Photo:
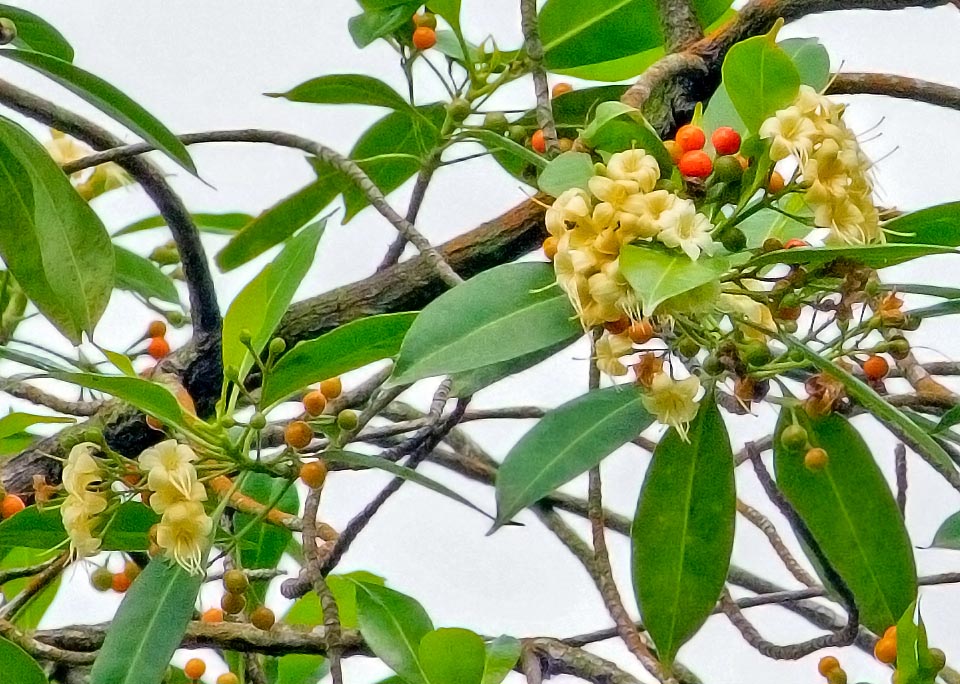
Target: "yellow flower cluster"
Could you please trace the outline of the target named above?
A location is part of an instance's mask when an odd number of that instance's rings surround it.
[[[697,377],[691,376],[679,381],[673,379],[667,372],[660,372],[653,377],[649,390],[642,398],[643,405],[648,412],[655,416],[660,423],[675,428],[683,441],[688,441],[687,431],[689,424],[699,411],[696,396],[700,390],[700,382]]]
[[[82,171],[72,174],[71,178],[78,193],[86,200],[90,200],[109,191],[133,183],[132,179],[124,169],[114,162],[108,162],[97,166],[84,180]],[[60,166],[79,160],[93,153],[91,148],[71,137],[51,128],[52,139],[44,144],[47,151],[55,162]]]
[[[863,153],[854,134],[843,121],[844,107],[832,101],[809,86],[803,85],[795,103],[763,122],[760,129],[760,136],[771,141],[770,155],[775,162],[792,156],[798,161],[802,184],[808,187],[804,197],[814,211],[815,225],[830,229],[828,242],[843,244],[864,244],[883,241],[883,233],[880,228],[878,211],[873,202],[873,186],[869,176],[871,162]]]
[[[157,544],[174,560],[191,573],[197,574],[203,571],[203,555],[210,542],[213,521],[205,512],[202,502],[207,499],[207,493],[202,483],[198,481],[196,469],[193,464],[198,458],[195,452],[187,445],[178,444],[175,440],[167,440],[143,451],[139,459],[141,470],[147,473],[147,484],[152,493],[149,500],[151,508],[162,516],[157,532]]]
[[[84,442],[73,447],[68,456],[62,475],[64,488],[67,495],[61,506],[62,521],[69,538],[71,553],[75,558],[96,555],[102,542],[94,533],[93,529],[96,523],[96,517],[107,508],[107,500],[105,494],[90,488],[102,482],[99,465],[92,455],[98,448],[94,443]]]

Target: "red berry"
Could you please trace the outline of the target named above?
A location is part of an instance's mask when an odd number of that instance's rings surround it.
[[[0,504],[0,515],[3,519],[7,519],[24,510],[25,505],[22,499],[18,496],[14,494],[6,494]]]
[[[164,337],[153,337],[150,342],[147,349],[148,354],[156,360],[160,360],[167,356],[170,352],[170,348],[169,344]]]
[[[713,169],[713,164],[709,155],[705,152],[701,150],[692,150],[684,153],[678,165],[678,169],[682,175],[688,177],[705,178],[711,174]]]
[[[869,357],[863,365],[863,371],[867,378],[873,381],[878,381],[884,378],[889,371],[889,364],[883,357],[874,355]]]
[[[131,579],[123,572],[113,574],[111,588],[118,593],[125,593],[132,583]]]
[[[427,26],[420,26],[414,30],[412,38],[413,45],[420,51],[424,51],[434,47],[437,41],[435,30]]]
[[[533,150],[541,154],[546,153],[546,143],[543,131],[541,130],[536,130],[531,137],[531,146]]]
[[[874,648],[874,652],[876,659],[885,664],[891,664],[896,661],[897,653],[897,647],[896,640],[884,637],[878,641]]]
[[[706,140],[704,131],[700,127],[688,124],[681,127],[677,132],[675,139],[680,148],[685,152],[700,150],[704,147]]]
[[[737,131],[730,127],[724,126],[716,129],[711,136],[711,141],[718,155],[733,155],[739,151],[741,143],[741,138]]]
[[[218,623],[223,621],[224,617],[224,611],[218,608],[210,608],[201,615],[201,622],[208,623]]]
[[[800,247],[807,247],[810,245],[802,239],[793,238],[784,243],[784,249],[788,249]]]

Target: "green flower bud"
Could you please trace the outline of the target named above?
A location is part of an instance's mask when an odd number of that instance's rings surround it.
[[[13,42],[16,38],[18,33],[16,25],[11,19],[5,17],[0,19],[0,45],[5,45]]]
[[[249,426],[255,430],[262,430],[266,427],[267,423],[265,416],[259,412],[255,412],[251,417],[249,422]]]

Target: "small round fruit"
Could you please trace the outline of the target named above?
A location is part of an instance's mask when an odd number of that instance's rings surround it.
[[[0,503],[0,518],[8,519],[25,509],[25,503],[17,494],[6,494]]]
[[[324,461],[319,460],[309,462],[302,465],[299,472],[300,479],[308,486],[314,490],[323,486],[328,470]]]
[[[644,344],[652,339],[654,331],[653,327],[649,320],[643,319],[643,320],[633,322],[627,330],[627,335],[634,344]]]
[[[113,578],[113,574],[106,567],[98,567],[91,575],[91,585],[98,591],[105,592],[112,588]]]
[[[773,171],[770,177],[767,188],[769,192],[775,194],[780,192],[784,189],[785,183],[783,176],[778,171]]]
[[[539,129],[534,132],[531,138],[531,146],[533,150],[540,154],[544,154],[546,151],[546,142],[543,130]]]
[[[198,680],[202,677],[206,670],[206,662],[198,658],[193,658],[188,660],[184,668],[184,672],[189,679]]]
[[[546,257],[551,261],[553,261],[557,254],[559,241],[557,237],[553,236],[549,236],[544,240],[542,248]]]
[[[573,91],[574,89],[572,84],[566,82],[562,82],[557,84],[553,87],[551,94],[553,98],[561,97],[560,96]]]
[[[894,624],[889,627],[884,631],[883,638],[891,639],[895,641],[897,632],[897,626]]]
[[[337,424],[342,430],[351,431],[356,429],[359,423],[359,419],[357,413],[352,410],[347,409],[340,412],[337,417]]]
[[[910,346],[905,337],[893,337],[888,344],[887,350],[894,359],[899,360],[905,359],[910,353]]]
[[[129,578],[131,582],[135,580],[141,573],[141,567],[137,563],[132,561],[128,561],[124,567],[123,573]]]
[[[732,128],[727,126],[716,128],[711,137],[711,141],[718,155],[734,155],[739,151],[741,143],[741,138],[737,131]]]
[[[236,674],[231,672],[227,672],[220,675],[216,681],[216,684],[239,684],[239,680]]]
[[[416,27],[426,27],[432,29],[436,29],[437,23],[436,15],[433,13],[428,11],[421,14],[415,14],[412,19]]]
[[[500,133],[507,131],[509,127],[509,123],[506,116],[503,112],[489,112],[485,114],[483,122],[483,127],[489,130]]]
[[[874,654],[877,660],[886,664],[891,664],[896,661],[897,653],[896,640],[884,637],[877,642],[874,649]]]
[[[241,570],[235,569],[231,569],[224,573],[223,582],[226,591],[235,594],[242,594],[249,588],[249,581],[246,575]]]
[[[706,140],[704,131],[699,127],[691,124],[687,124],[679,128],[675,137],[676,142],[684,152],[700,150],[704,147]]]
[[[414,31],[412,37],[413,44],[418,50],[423,51],[427,50],[435,46],[437,41],[436,33],[434,29],[427,26],[419,26]]]
[[[154,320],[148,325],[147,332],[147,337],[151,338],[164,337],[167,331],[167,327],[164,321],[158,320]]]
[[[784,243],[784,249],[791,249],[801,247],[807,247],[810,245],[805,241],[797,238],[793,238]]]
[[[807,469],[811,471],[819,471],[826,467],[829,459],[827,452],[823,449],[818,447],[815,447],[808,450],[804,457],[804,464]]]
[[[784,249],[784,245],[779,239],[771,237],[764,240],[761,247],[761,251],[764,253],[781,250]]]
[[[692,358],[698,354],[701,348],[699,343],[693,337],[685,336],[678,342],[677,350],[681,356],[687,359]]]
[[[764,342],[756,341],[745,346],[741,353],[741,357],[750,365],[755,367],[762,366],[769,362],[773,358],[769,348]]]
[[[327,402],[326,396],[320,390],[314,390],[304,395],[303,403],[305,410],[309,415],[315,417],[321,415],[326,406]]]
[[[131,579],[126,574],[122,572],[113,574],[111,588],[118,593],[125,593],[132,583]]]
[[[846,673],[843,669],[839,668],[832,671],[826,676],[827,684],[847,684],[848,679]]]
[[[263,413],[259,412],[255,412],[251,417],[249,422],[249,426],[255,430],[262,430],[267,427],[267,422],[266,418]]]
[[[212,624],[222,622],[224,618],[224,610],[217,608],[210,608],[201,615],[201,622]]]
[[[790,451],[797,452],[805,448],[808,442],[808,435],[806,430],[801,426],[797,424],[791,424],[785,428],[781,434],[780,441],[784,448]]]
[[[281,338],[277,337],[270,340],[268,348],[270,354],[274,356],[278,356],[283,353],[286,349],[286,342]]]
[[[724,366],[720,359],[714,354],[710,354],[703,360],[702,368],[708,375],[718,375],[723,372]]]
[[[680,146],[674,140],[668,140],[663,143],[669,154],[674,165],[678,164],[684,152]]]
[[[701,150],[691,150],[684,153],[678,164],[678,168],[681,174],[686,177],[705,178],[711,174],[713,169],[713,164],[709,155],[705,152]]]
[[[325,380],[320,383],[320,390],[328,400],[336,399],[342,393],[342,383],[339,377],[336,377]]]
[[[946,667],[946,657],[944,651],[938,648],[930,648],[928,652],[929,659],[929,670],[938,673]]]
[[[227,591],[221,598],[221,607],[224,613],[231,615],[239,614],[245,608],[246,600],[244,596],[240,594],[235,594]]]
[[[514,142],[521,143],[526,139],[527,134],[526,127],[516,124],[510,126],[507,130],[507,137]]]
[[[285,429],[284,434],[284,438],[287,445],[293,449],[298,450],[306,448],[311,442],[313,438],[313,432],[309,424],[300,420],[296,420],[290,422]]]
[[[820,674],[826,677],[831,672],[840,668],[840,664],[837,658],[832,656],[825,656],[818,662],[818,670]]]
[[[261,605],[252,612],[250,619],[251,623],[256,627],[264,631],[269,631],[273,626],[276,619],[273,611],[268,607]]]
[[[718,157],[714,163],[714,172],[717,179],[724,182],[730,183],[739,181],[742,176],[743,170],[736,158],[728,155]]]
[[[727,251],[733,253],[741,251],[746,247],[747,243],[746,235],[738,228],[731,226],[721,232],[720,238],[720,242]]]
[[[0,19],[0,45],[5,45],[14,41],[18,35],[16,24],[10,19],[5,17]]]
[[[164,337],[153,337],[149,343],[147,349],[148,354],[153,358],[157,360],[161,360],[169,354],[171,350],[169,344]]]
[[[873,381],[878,381],[883,379],[889,373],[889,364],[883,356],[872,355],[863,363],[863,371],[867,378]]]
[[[558,138],[557,145],[558,151],[562,153],[572,151],[575,145],[574,141],[569,138]]]

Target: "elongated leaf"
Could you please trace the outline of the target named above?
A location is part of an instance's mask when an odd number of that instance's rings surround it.
[[[486,645],[486,660],[481,684],[500,684],[512,670],[518,661],[521,654],[521,642],[512,636],[502,635],[493,640]]]
[[[669,667],[680,647],[695,634],[712,612],[723,589],[733,545],[736,503],[732,449],[724,422],[712,396],[708,395],[701,402],[699,413],[689,428],[689,441],[684,441],[674,429],[669,430],[657,446],[643,486],[631,532],[634,588],[644,624],[657,648],[660,659]]]
[[[251,530],[243,538],[251,544],[240,551],[241,566],[245,568],[273,568],[277,566],[292,536],[289,530],[261,521],[254,524]],[[275,502],[273,508],[289,513],[297,513],[299,506],[299,496],[295,487],[288,485],[289,481],[279,478],[275,478],[263,473],[248,473],[241,486],[241,493],[265,505]],[[266,598],[267,581],[256,581],[251,583],[250,592],[261,605]],[[254,521],[254,516],[237,512],[236,517],[235,532],[242,530]]]
[[[180,304],[180,298],[176,287],[171,279],[167,276],[151,261],[119,246],[113,246],[116,259],[116,287],[134,292],[148,299],[152,298],[174,304]]]
[[[450,397],[465,397],[473,395],[478,391],[498,381],[533,367],[553,356],[570,345],[569,341],[564,341],[559,344],[512,359],[467,371],[454,374],[452,378],[450,393]]]
[[[549,162],[542,170],[538,178],[538,183],[540,190],[552,196],[557,197],[566,190],[573,188],[588,190],[588,180],[594,176],[594,165],[590,154],[579,152],[569,151],[561,154]]]
[[[885,224],[888,242],[904,243],[940,245],[954,247],[960,246],[960,202],[952,202],[926,208],[903,215]]]
[[[736,44],[728,51],[722,66],[723,81],[728,95],[749,130],[753,132],[758,131],[763,121],[791,103],[797,95],[801,81],[798,70],[790,56],[774,42],[774,36],[755,36]]]
[[[960,550],[960,512],[951,515],[940,525],[936,532],[933,540],[931,546],[937,548]]]
[[[235,212],[222,214],[198,213],[190,215],[199,231],[213,234],[226,235],[233,235],[253,219],[251,215]],[[130,234],[142,231],[167,226],[166,219],[158,214],[140,220],[128,225],[114,233],[114,237]]]
[[[43,670],[37,662],[21,648],[12,642],[0,637],[0,660],[3,664],[4,677],[8,682],[19,684],[47,684],[47,678]]]
[[[776,438],[775,445],[775,462],[778,486],[802,518],[825,555],[853,593],[859,609],[861,622],[878,633],[893,624],[916,597],[916,570],[910,541],[889,486],[859,433],[842,417],[836,414],[814,421],[801,411],[783,411],[778,426],[777,435],[795,419],[807,430],[810,445],[824,448],[829,456],[827,466],[818,472],[805,468],[803,454],[785,450]]]
[[[482,273],[441,295],[422,311],[405,337],[395,367],[392,383],[398,385],[429,377],[467,371],[516,358],[578,337],[583,333],[565,293],[553,285],[555,278],[552,266],[541,263],[519,263],[503,265]]]
[[[96,76],[68,62],[51,55],[21,50],[0,50],[0,55],[25,65],[45,75],[63,86],[118,122],[122,124],[164,153],[192,174],[196,175],[196,168],[186,148],[174,134],[152,115],[120,90]]]
[[[90,675],[91,684],[159,684],[169,663],[187,628],[202,581],[202,574],[191,575],[177,565],[158,559],[150,562],[126,593],[118,611],[111,624]]]
[[[31,505],[15,516],[0,522],[0,548],[19,546],[36,549],[53,549],[67,540],[59,509],[48,507],[41,509]],[[128,501],[120,505],[110,518],[102,537],[102,548],[106,550],[127,551],[146,551],[149,546],[149,529],[160,520],[150,508],[137,501]]]
[[[730,266],[729,260],[724,256],[710,257],[703,256],[695,262],[681,252],[641,246],[626,245],[621,251],[620,260],[621,272],[633,289],[642,304],[644,315],[651,315],[660,304],[670,298],[687,292],[718,279]]]
[[[257,354],[262,352],[292,300],[296,291],[314,260],[317,247],[325,226],[325,221],[320,221],[304,230],[290,241],[278,256],[259,273],[237,296],[231,304],[224,318],[223,329],[223,366],[239,368],[239,376],[242,380],[255,361],[240,340],[241,332],[248,331],[251,336],[251,345]]]
[[[548,165],[548,161],[542,156],[534,152],[530,149],[513,141],[501,134],[490,130],[481,129],[469,131],[469,136],[483,145],[500,159],[507,156],[519,165],[529,165],[536,169],[542,170]]]
[[[433,630],[433,624],[421,605],[410,597],[388,588],[356,581],[356,587],[359,615],[359,629],[367,644],[377,657],[410,684],[427,684],[429,680],[419,661],[419,645],[424,636]]]
[[[265,379],[262,394],[262,404],[269,407],[309,384],[335,377],[343,373],[382,359],[392,357],[398,353],[404,337],[416,318],[417,313],[397,313],[376,315],[352,321],[312,340],[299,343],[280,359]]]
[[[322,656],[310,654],[289,654],[279,658],[277,662],[277,675],[275,684],[311,684],[324,678],[329,668],[327,661]]]
[[[960,406],[954,406],[943,415],[938,423],[932,433],[936,434],[948,429],[956,424],[960,423]]]
[[[630,55],[609,61],[575,67],[552,70],[554,73],[593,81],[616,82],[631,78],[641,73],[658,60],[663,57],[664,51],[662,47],[642,51],[636,54]]]
[[[798,247],[787,250],[777,250],[759,255],[749,262],[751,266],[761,266],[779,263],[792,264],[821,265],[841,258],[875,268],[884,268],[932,254],[957,254],[956,250],[950,246],[918,244],[876,244],[845,247]]]
[[[492,517],[466,499],[449,488],[421,474],[414,470],[377,456],[353,452],[331,451],[324,452],[324,459],[332,463],[337,463],[354,468],[383,470],[403,479],[415,483],[464,505],[478,512],[487,517]]]
[[[46,151],[26,130],[9,120],[0,118],[0,203],[3,207],[4,219],[0,224],[0,255],[20,286],[45,317],[76,345],[84,332],[91,334],[108,302],[114,279],[114,249],[100,219],[80,197]]]
[[[494,530],[506,523],[517,513],[598,464],[608,455],[637,436],[652,423],[653,417],[642,407],[642,391],[633,386],[618,386],[589,392],[547,413],[507,454],[497,474],[496,491],[498,511]]]
[[[427,8],[441,17],[457,30],[459,30],[460,26],[461,0],[429,0],[427,3]]]
[[[0,440],[0,456],[7,456],[19,453],[31,445],[37,440],[37,436],[26,432],[20,432]]]
[[[138,377],[97,375],[90,373],[52,372],[51,377],[105,393],[127,402],[171,426],[182,426],[184,422],[184,415],[181,407],[173,393],[166,386]]]
[[[10,19],[15,23],[17,30],[17,37],[12,44],[18,47],[50,55],[71,63],[74,57],[74,50],[63,35],[54,27],[40,17],[23,9],[4,4],[0,8],[0,16]]]
[[[340,575],[328,575],[328,586],[336,601],[342,626],[350,629],[358,627],[358,612],[356,592],[356,581],[383,586],[385,582],[384,578],[366,571],[356,571]]]
[[[400,110],[405,110],[411,108],[406,100],[391,87],[379,79],[363,74],[331,74],[309,80],[284,93],[267,93],[271,97],[283,98],[295,102],[325,104],[362,104]]]
[[[474,632],[459,628],[441,628],[425,634],[419,645],[419,660],[430,684],[480,684],[484,673],[485,659],[485,647],[482,638]]]
[[[0,419],[0,439],[4,439],[12,436],[35,424],[66,423],[72,423],[76,422],[76,418],[60,416],[37,415],[25,413],[15,412],[7,415]]]
[[[364,48],[377,39],[388,35],[410,21],[412,16],[422,3],[418,0],[412,0],[406,3],[382,8],[371,8],[349,20],[348,27],[350,34],[358,48]]]

